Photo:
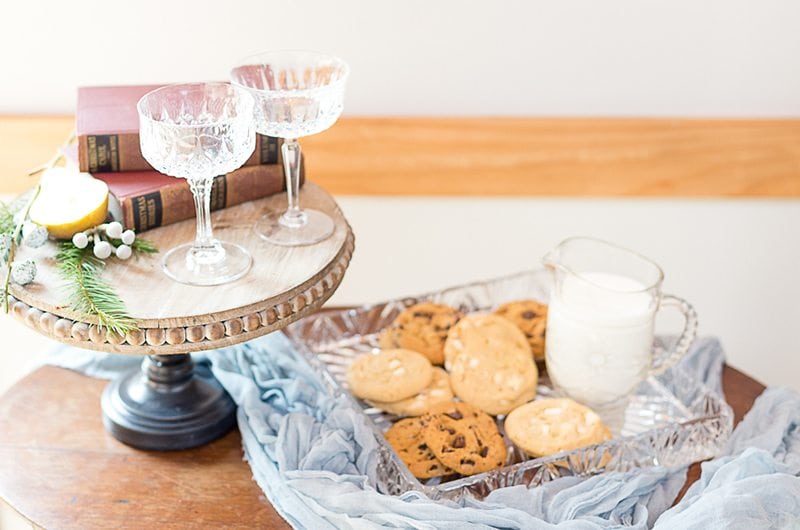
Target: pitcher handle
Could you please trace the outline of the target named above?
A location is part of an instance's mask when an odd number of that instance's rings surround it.
[[[687,353],[697,334],[698,320],[697,313],[691,304],[685,300],[675,296],[666,294],[662,296],[658,309],[671,308],[676,309],[684,315],[685,323],[682,333],[675,346],[671,352],[659,347],[654,354],[654,364],[648,375],[659,375],[671,367],[676,363]]]

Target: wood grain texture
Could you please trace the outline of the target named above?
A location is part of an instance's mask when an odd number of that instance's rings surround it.
[[[54,367],[43,367],[16,384],[0,401],[0,497],[32,522],[46,528],[165,528],[184,528],[189,522],[196,527],[256,528],[289,528],[263,497],[263,493],[252,480],[250,470],[242,458],[240,437],[237,430],[207,446],[195,450],[163,453],[139,451],[121,444],[103,429],[100,414],[100,394],[106,383]],[[724,391],[738,421],[765,387],[729,366],[723,372]],[[699,466],[694,466],[686,486],[699,476]]]
[[[343,118],[329,131],[303,139],[310,177],[334,194],[373,195],[564,196],[597,197],[623,196],[666,197],[800,197],[800,120],[649,119],[467,118]],[[0,176],[0,191],[21,191],[31,185],[24,171],[46,160],[72,129],[72,117],[0,117]]]
[[[141,330],[123,337],[115,337],[89,324],[96,323],[65,306],[65,297],[54,257],[57,249],[52,242],[38,249],[20,248],[16,259],[35,258],[39,266],[36,282],[25,286],[12,285],[12,314],[32,328],[56,340],[80,347],[118,353],[147,354],[177,354],[221,347],[249,340],[283,327],[320,307],[338,287],[349,264],[354,248],[354,237],[351,229],[332,197],[309,181],[302,189],[301,200],[304,205],[326,212],[335,220],[334,235],[317,244],[303,247],[283,247],[265,243],[253,230],[253,224],[268,209],[280,211],[286,206],[286,194],[280,194],[212,213],[216,237],[246,247],[253,255],[253,267],[242,280],[213,287],[189,286],[172,281],[161,271],[159,255],[147,256],[125,262],[116,262],[104,270],[104,278],[113,285]],[[195,221],[190,220],[146,232],[146,236],[164,253],[175,245],[194,240]]]
[[[252,476],[248,465],[244,460],[238,429],[206,446],[193,450],[164,453],[140,451],[121,444],[105,431],[101,422],[100,393],[107,382],[89,378],[60,368],[44,367],[22,380],[0,400],[0,496],[25,517],[43,528],[157,528],[170,529],[191,527],[206,528],[290,528],[267,502]]]
[[[35,178],[27,175],[29,170],[46,162],[55,154],[57,150],[67,139],[74,128],[74,118],[59,116],[1,116],[0,121],[0,179],[0,191],[6,193],[20,193],[32,187],[36,182]]]
[[[800,120],[565,119],[504,118],[432,119],[351,119],[323,134],[306,139],[310,174],[335,193],[374,194],[586,196],[800,196]]]

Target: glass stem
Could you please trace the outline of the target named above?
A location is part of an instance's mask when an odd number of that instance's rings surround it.
[[[215,245],[212,229],[210,205],[211,191],[213,182],[213,178],[207,179],[188,179],[190,188],[193,195],[196,211],[196,239],[193,246],[195,250],[207,250]]]
[[[285,139],[282,146],[282,155],[286,180],[286,185],[288,201],[288,207],[279,220],[281,224],[288,227],[299,227],[305,225],[307,221],[307,217],[300,207],[299,202],[299,194],[301,163],[301,146],[296,138]]]

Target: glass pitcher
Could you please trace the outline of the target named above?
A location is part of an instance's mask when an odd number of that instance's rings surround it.
[[[574,237],[564,241],[543,257],[544,264],[554,273],[555,281],[549,305],[545,355],[548,374],[558,391],[594,409],[616,433],[621,428],[629,396],[645,378],[663,372],[684,356],[696,336],[697,316],[691,305],[684,300],[661,292],[663,272],[655,262],[637,253],[598,239],[583,237]],[[658,349],[654,345],[655,316],[658,310],[667,307],[677,308],[686,319],[683,331],[672,352]]]

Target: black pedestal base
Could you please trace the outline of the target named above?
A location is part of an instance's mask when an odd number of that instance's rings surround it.
[[[150,356],[144,361],[142,369],[127,374],[109,384],[102,396],[103,421],[106,428],[113,436],[124,443],[138,448],[152,450],[176,450],[201,446],[227,433],[236,424],[236,405],[206,367],[194,365],[189,354],[181,355],[162,355]]]

